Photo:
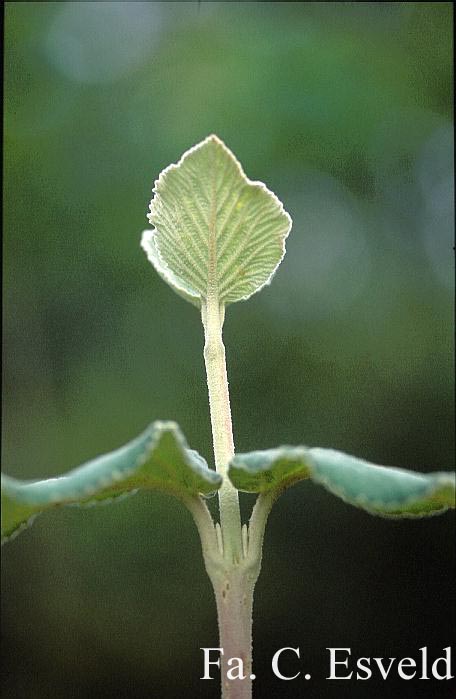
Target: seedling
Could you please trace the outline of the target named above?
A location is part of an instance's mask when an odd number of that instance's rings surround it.
[[[153,422],[140,436],[119,449],[95,459],[58,478],[26,482],[2,475],[2,538],[12,538],[43,511],[68,504],[89,505],[118,498],[145,489],[156,489],[174,495],[190,510],[200,536],[205,567],[214,589],[218,616],[222,696],[226,699],[248,699],[252,691],[252,610],[254,589],[260,570],[265,525],[273,503],[286,488],[308,477],[350,504],[385,517],[419,517],[439,513],[454,506],[455,475],[443,472],[424,474],[402,469],[374,465],[355,457],[329,449],[292,446],[235,455],[222,330],[226,306],[248,298],[270,282],[285,253],[285,243],[292,223],[281,202],[263,183],[250,181],[234,156],[217,136],[209,136],[161,173],[155,185],[148,219],[154,228],[143,233],[141,245],[158,273],[179,295],[199,309],[205,331],[204,358],[206,368],[213,439],[215,470],[211,469],[204,458],[189,447],[178,426],[172,422]],[[249,522],[241,523],[238,491],[258,494]],[[219,521],[215,522],[204,500],[218,493]]]

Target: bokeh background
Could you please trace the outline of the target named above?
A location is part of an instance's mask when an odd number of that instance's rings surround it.
[[[300,443],[338,448],[373,461],[421,470],[447,470],[453,467],[453,213],[451,3],[404,3],[8,2],[5,13],[3,470],[22,478],[53,476],[131,439],[153,419],[176,419],[193,447],[211,459],[211,442],[199,315],[160,281],[139,246],[152,186],[160,170],[209,133],[216,132],[241,160],[249,177],[267,182],[294,219],[286,257],[270,288],[228,310],[225,331],[236,445],[239,451]],[[202,682],[202,646],[217,646],[215,608],[190,515],[176,501],[160,494],[143,494],[112,507],[87,510],[64,509],[43,517],[3,551],[3,694],[6,698],[131,697],[218,697],[218,681]],[[269,520],[254,615],[256,697],[383,697],[386,689],[408,697],[452,697],[448,681],[329,682],[326,646],[351,647],[354,656],[416,657],[424,644],[432,657],[450,644],[454,621],[454,519],[450,514],[428,520],[391,522],[368,516],[305,482],[282,495]],[[272,652],[283,646],[301,647],[302,671],[312,673],[312,681],[279,682],[269,669]],[[253,499],[245,497],[242,505],[246,518]]]

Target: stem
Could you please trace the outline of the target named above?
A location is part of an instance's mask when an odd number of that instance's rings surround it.
[[[216,601],[219,633],[219,648],[223,649],[220,660],[222,699],[252,699],[252,619],[253,593],[259,570],[259,563],[254,556],[245,558],[241,563],[228,565],[224,557],[217,538],[217,530],[206,504],[200,496],[193,496],[184,500],[193,517],[201,539],[205,567],[213,586]],[[237,658],[233,665],[229,664],[231,658]]]
[[[220,548],[218,543],[216,529],[211,515],[204,500],[199,496],[193,496],[184,499],[184,503],[192,514],[195,523],[201,540],[202,551],[207,573],[211,577],[215,571],[223,564],[223,553]]]
[[[215,285],[210,284],[206,301],[202,305],[202,318],[205,336],[204,356],[207,376],[215,464],[217,472],[222,475],[223,481],[219,491],[220,529],[214,531],[220,533],[221,547],[220,557],[205,557],[206,568],[212,583],[216,600],[220,639],[219,646],[223,651],[220,658],[222,699],[250,699],[252,690],[251,672],[252,668],[252,621],[253,591],[257,576],[246,556],[245,543],[242,532],[238,493],[228,478],[228,466],[234,454],[234,445],[225,354],[222,336],[222,329],[224,318],[224,306],[218,302]],[[242,667],[238,661],[229,662],[233,658],[241,659]]]
[[[240,569],[228,572],[214,583],[220,639],[219,646],[223,651],[221,658],[221,679],[222,699],[251,699],[252,693],[252,617],[254,581]],[[232,664],[228,664],[232,658],[237,658]]]
[[[281,490],[273,490],[268,492],[259,494],[253,508],[249,523],[248,532],[248,551],[249,557],[257,568],[259,574],[261,566],[262,552],[265,529],[267,520],[272,507],[279,496]]]
[[[222,336],[224,316],[224,305],[219,303],[215,284],[215,251],[211,248],[212,271],[208,285],[207,299],[202,303],[202,319],[205,336],[204,355],[208,387],[215,464],[217,472],[224,478],[218,493],[219,498],[220,524],[215,526],[204,502],[199,498],[192,499],[189,505],[200,533],[206,569],[212,583],[216,599],[221,653],[220,661],[222,699],[252,699],[252,616],[254,587],[260,571],[263,536],[267,517],[275,497],[268,495],[260,496],[253,511],[249,529],[241,526],[238,492],[227,476],[229,464],[234,455],[234,445],[225,354]]]
[[[234,454],[234,449],[228,383],[226,367],[225,352],[222,337],[222,329],[224,317],[224,307],[218,301],[216,294],[208,295],[207,301],[202,305],[202,318],[205,335],[204,355],[207,378],[213,439],[214,456],[216,469],[223,477],[223,482],[219,491],[220,520],[223,544],[224,556],[227,561],[238,563],[242,558],[242,545],[241,524],[238,493],[227,476],[228,466]]]

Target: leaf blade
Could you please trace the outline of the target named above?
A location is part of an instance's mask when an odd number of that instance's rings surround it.
[[[442,472],[422,473],[391,467],[379,466],[341,452],[328,449],[284,446],[277,449],[235,455],[229,467],[229,476],[233,484],[240,490],[263,493],[268,492],[279,494],[282,490],[305,478],[309,478],[346,502],[372,513],[387,517],[419,517],[439,513],[455,507],[455,481],[454,474]]]
[[[360,507],[371,513],[390,517],[409,516],[424,516],[444,511],[454,506],[455,483],[453,474],[441,472],[433,473],[421,473],[399,468],[380,466],[335,450],[317,448],[309,450],[314,463],[313,480],[321,484],[331,492],[350,504]]]
[[[282,490],[310,476],[310,463],[308,455],[308,450],[304,447],[280,447],[274,449],[251,452],[246,454],[237,454],[233,459],[229,468],[229,476],[235,487],[242,491],[264,493],[274,490]]]
[[[219,138],[213,135],[185,152],[178,163],[169,165],[160,175],[155,185],[148,218],[155,230],[143,232],[141,244],[149,259],[160,275],[177,293],[196,305],[201,305],[210,292],[218,297],[219,302],[226,304],[246,299],[270,282],[285,253],[285,240],[291,228],[291,219],[276,196],[262,183],[249,180],[234,155]]]
[[[24,527],[37,515],[51,508],[64,505],[90,505],[117,499],[140,489],[156,489],[173,495],[182,500],[199,494],[209,496],[220,487],[221,478],[216,472],[209,469],[204,459],[188,447],[185,439],[175,422],[154,422],[139,436],[119,449],[96,458],[72,470],[61,477],[29,482],[18,480],[2,474],[2,540],[9,538]]]

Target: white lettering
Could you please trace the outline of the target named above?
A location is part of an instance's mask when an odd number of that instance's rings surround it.
[[[209,655],[210,651],[218,651],[223,656],[223,648],[202,648],[204,655],[204,675],[199,679],[214,679],[210,675],[210,665],[215,665],[220,669],[220,658],[214,661],[209,659]]]
[[[409,668],[416,668],[416,661],[409,657],[407,657],[400,660],[398,664],[398,673],[401,678],[405,680],[409,680],[415,677],[416,671],[411,674],[406,674],[403,670],[404,665]]]
[[[245,679],[246,675],[245,676],[243,672],[244,668],[242,658],[235,657],[228,660],[227,664],[228,666],[235,665],[227,671],[227,678],[230,680],[240,679],[241,680]],[[235,660],[238,662],[234,665]]]
[[[445,656],[440,657],[435,660],[432,666],[431,672],[434,677],[439,680],[447,679],[447,680],[455,678],[451,673],[451,667],[450,646],[443,649],[445,652]],[[446,669],[445,675],[440,675],[437,669],[438,664],[442,662]]]
[[[429,679],[427,672],[427,647],[422,647],[418,650],[420,650],[422,657],[422,674],[420,679]]]
[[[286,647],[278,650],[274,655],[272,661],[272,669],[274,673],[279,679],[284,680],[292,680],[297,678],[300,674],[300,671],[295,675],[291,677],[282,675],[278,668],[278,664],[279,658],[282,652],[286,650],[293,651],[299,659],[300,655],[299,648],[294,648]]]
[[[348,655],[351,655],[351,648],[327,648],[330,652],[330,676],[325,679],[351,679],[353,672],[352,672],[347,676],[341,677],[336,675],[336,670],[335,666],[338,664],[343,664],[348,670],[348,659],[336,661],[335,657],[336,651],[346,651]]]
[[[397,658],[389,658],[390,662],[386,670],[385,669],[383,665],[383,658],[374,658],[375,661],[380,670],[380,672],[384,680],[386,680],[393,664],[396,659]]]
[[[357,664],[358,671],[366,672],[366,676],[361,676],[357,671],[356,679],[363,680],[369,680],[372,676],[372,672],[369,666],[370,662],[370,658],[363,657],[358,659]]]

